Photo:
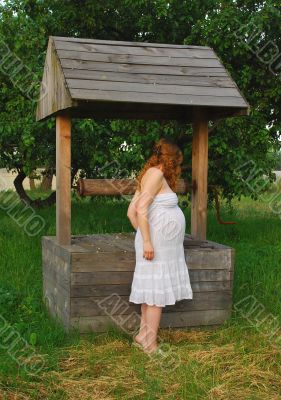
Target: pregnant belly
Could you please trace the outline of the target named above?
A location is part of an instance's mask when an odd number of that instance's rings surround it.
[[[182,210],[178,207],[174,207],[170,208],[166,208],[160,211],[160,207],[149,214],[149,223],[150,235],[154,251],[154,261],[166,261],[170,259],[174,259],[180,257],[184,257],[184,253],[183,244],[185,232],[185,218]],[[140,262],[146,262],[143,257],[143,238],[140,230],[138,227],[135,237],[136,260]],[[148,260],[147,263],[151,263]]]
[[[177,206],[173,207],[166,207],[154,209],[149,213],[149,223],[151,238],[155,244],[159,243],[163,246],[173,246],[177,244],[182,244],[184,239],[185,229],[186,224],[184,215],[181,209]]]

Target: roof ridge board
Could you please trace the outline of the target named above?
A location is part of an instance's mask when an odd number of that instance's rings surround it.
[[[79,42],[102,44],[120,45],[129,46],[133,46],[156,47],[163,47],[182,48],[201,49],[212,50],[212,48],[208,46],[186,45],[173,44],[169,43],[161,43],[145,42],[127,41],[109,40],[95,39],[83,38],[69,37],[51,36],[54,40]]]
[[[64,55],[58,55],[60,60],[72,60],[81,62],[88,62],[103,63],[115,65],[120,65],[143,66],[152,66],[157,67],[157,66],[173,68],[207,68],[209,69],[216,68],[222,71],[225,69],[216,64],[217,60],[215,59],[201,59],[187,58],[183,60],[180,59],[178,62],[174,61],[170,63],[165,60],[160,60],[157,57],[149,62],[146,62],[142,60],[136,60],[138,61],[130,60],[104,60],[83,56],[80,58],[76,57],[71,57]],[[213,60],[211,61],[204,61],[202,66],[201,60]],[[209,65],[211,63],[215,65]],[[209,64],[205,66],[204,64]]]
[[[177,47],[158,47],[130,45],[131,46],[119,45],[113,45],[112,42],[100,43],[92,42],[70,41],[59,40],[55,40],[57,50],[65,51],[74,51],[88,53],[106,53],[142,56],[152,56],[180,58],[185,57],[202,59],[206,58],[211,59],[216,59],[216,55],[212,49]]]
[[[157,75],[164,75],[171,76],[169,75],[189,76],[204,76],[223,77],[227,77],[229,78],[225,70],[225,69],[214,67],[188,67],[182,66],[184,67],[173,66],[174,69],[179,69],[188,68],[188,72],[182,73],[169,73],[170,69],[167,71],[161,73],[158,68]],[[85,61],[81,60],[60,58],[64,63],[79,63],[79,67],[73,67],[73,65],[69,67],[67,64],[63,64],[63,68],[74,69],[78,69],[88,71],[97,71],[112,72],[116,71],[111,69],[89,68],[84,68],[82,63],[87,63],[94,67],[96,64],[103,65],[111,65],[114,63],[107,62],[107,63],[96,61]],[[117,71],[118,73],[140,74],[147,73],[152,73],[147,71],[143,72],[144,67],[150,67],[152,65],[144,64],[133,64],[136,66],[142,66],[142,71],[135,71],[129,70],[123,71],[122,69]],[[201,70],[200,75],[195,74],[199,70]],[[202,70],[204,70],[207,75],[204,74],[202,75]],[[126,63],[117,64],[122,66]],[[132,65],[130,64],[126,64],[126,67]],[[169,66],[164,66],[165,70]],[[214,73],[214,75],[209,75],[207,74]],[[220,71],[213,71],[218,69]],[[156,67],[154,65],[151,67]]]
[[[189,59],[190,58],[194,59],[203,60],[209,59],[212,60],[217,58],[215,57],[211,57],[207,56],[201,57],[195,55],[191,56],[183,55],[185,56],[177,56],[171,55],[173,56],[164,55],[160,55],[148,54],[148,55],[125,53],[117,53],[107,52],[95,51],[95,53],[107,55],[117,55],[126,56],[128,55],[138,57],[158,57],[156,58],[163,57],[161,58],[166,57],[177,59],[185,58]],[[65,49],[58,48],[57,47],[57,51],[66,51],[70,52],[87,53],[92,53],[92,51],[88,50]]]
[[[130,65],[141,66],[151,66],[155,67],[159,66],[164,67],[187,68],[192,68],[196,69],[205,68],[209,70],[216,69],[224,70],[224,68],[220,68],[217,66],[202,66],[204,67],[198,66],[193,66],[179,65],[153,64],[139,63],[119,62],[112,62],[93,60],[83,60],[71,58],[59,57],[61,61],[62,60],[68,60],[80,62],[88,62],[106,64]],[[69,67],[62,67],[65,68],[71,68]],[[231,76],[229,79],[233,80],[232,79]],[[171,75],[175,75],[173,74],[168,74]],[[135,72],[131,72],[129,73],[133,73]],[[228,75],[224,75],[227,76],[228,78]]]
[[[162,74],[148,74],[138,73],[134,74],[126,73],[130,76],[125,80],[118,80],[121,78],[120,73],[115,73],[119,76],[115,79],[102,79],[97,77],[93,78],[88,76],[89,77],[83,76],[85,77],[77,76],[71,76],[71,71],[72,73],[74,69],[65,67],[63,72],[69,74],[66,78],[66,79],[89,80],[114,81],[112,82],[140,82],[137,80],[126,80],[129,79],[133,79],[133,76],[139,75],[152,76],[158,76],[152,79],[157,79]],[[228,76],[211,76],[211,81],[207,83],[214,83],[215,86],[203,84],[196,86],[217,87],[235,87],[233,83]],[[182,80],[187,77],[191,77],[198,78],[198,82],[203,78],[209,78],[208,76],[200,75],[196,76],[192,75],[173,75],[173,77],[179,77],[183,79],[179,79],[179,83],[170,83],[166,81],[162,84],[171,85],[183,85]],[[231,84],[234,86],[223,86],[216,84],[212,78],[218,78],[218,80],[222,78],[224,79],[227,78],[226,82]],[[97,73],[104,73],[104,70],[89,70],[92,72]],[[113,71],[106,71],[109,75],[116,72]],[[87,70],[81,70],[77,69],[80,71],[89,71]],[[126,74],[124,71],[122,74]],[[154,82],[149,82],[152,83]],[[187,86],[189,85],[184,85]]]

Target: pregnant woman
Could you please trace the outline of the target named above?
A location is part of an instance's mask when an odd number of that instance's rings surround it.
[[[193,295],[186,263],[183,244],[185,232],[185,217],[178,205],[178,198],[175,192],[177,180],[180,176],[183,157],[182,153],[178,146],[171,141],[163,138],[156,143],[152,154],[137,177],[137,188],[128,209],[127,215],[136,231],[135,240],[136,262],[129,301],[134,303],[141,304],[141,319],[139,332],[134,338],[134,343],[142,348],[148,354],[158,352],[157,335],[161,317],[162,308],[168,305],[173,305],[178,301],[184,299],[192,299]]]

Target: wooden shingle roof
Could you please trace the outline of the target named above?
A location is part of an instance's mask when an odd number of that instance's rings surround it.
[[[248,115],[251,108],[211,47],[137,42],[116,41],[59,37],[50,37],[48,45],[40,96],[37,108],[37,120],[41,120],[66,110],[75,117],[147,119],[179,119],[191,121],[195,105],[204,107],[210,119],[238,115]]]

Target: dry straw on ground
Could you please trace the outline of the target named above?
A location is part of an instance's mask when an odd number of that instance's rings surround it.
[[[58,370],[54,371],[44,372],[36,382],[23,384],[24,393],[13,391],[2,388],[2,398],[0,390],[0,398],[17,400],[58,398],[82,400],[145,399],[152,398],[164,400],[168,399],[179,400],[187,399],[222,400],[246,400],[250,399],[261,400],[280,400],[281,396],[280,369],[280,352],[256,332],[238,331],[233,328],[222,328],[217,331],[207,330],[192,330],[188,331],[174,330],[161,330],[160,339],[169,344],[180,360],[178,368],[172,371],[168,371],[158,365],[140,350],[131,346],[131,342],[126,338],[121,337],[117,339],[104,335],[92,341],[84,337],[78,345],[62,349]]]

